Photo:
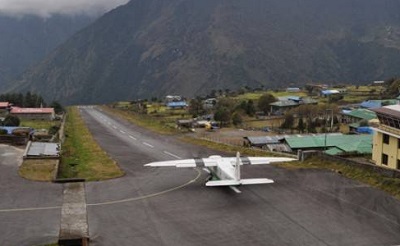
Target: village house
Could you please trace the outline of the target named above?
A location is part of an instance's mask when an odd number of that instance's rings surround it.
[[[372,109],[376,113],[380,123],[378,127],[374,128],[375,132],[373,140],[373,148],[372,159],[376,165],[386,167],[393,169],[400,169],[400,105],[393,105],[380,108]]]
[[[291,109],[295,108],[301,105],[307,105],[314,104],[314,105],[318,103],[318,101],[311,98],[305,97],[291,96],[287,96],[289,97],[279,97],[277,102],[270,103],[271,110],[271,114],[274,115],[282,115],[287,111]]]
[[[257,147],[273,151],[297,153],[298,150],[305,151],[311,150],[318,151],[323,151],[327,154],[332,155],[364,154],[371,154],[372,150],[372,135],[344,135],[340,133],[330,133],[328,134],[308,134],[286,135],[266,136],[252,137],[254,136],[244,137],[244,145],[246,146]]]
[[[8,102],[0,102],[0,113],[4,113],[8,112],[8,111],[10,108],[10,103]]]
[[[54,120],[55,118],[55,113],[54,108],[26,108],[12,107],[10,114],[16,116],[21,119],[38,120]]]

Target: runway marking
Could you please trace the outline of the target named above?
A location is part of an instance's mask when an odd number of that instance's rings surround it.
[[[150,198],[158,196],[181,189],[195,182],[199,179],[201,175],[201,171],[195,168],[193,169],[197,172],[197,176],[193,179],[181,185],[162,191],[150,194],[137,197],[130,198],[119,200],[104,202],[87,204],[87,206],[97,206],[110,205],[123,203],[141,200]],[[13,212],[17,212],[34,211],[45,210],[60,209],[63,207],[59,206],[55,206],[53,207],[48,207],[28,208],[6,209],[0,209],[0,213]]]
[[[136,140],[138,139],[132,136],[130,134],[129,137],[130,138],[134,140]]]
[[[135,201],[146,199],[158,196],[163,195],[170,192],[183,188],[195,182],[199,179],[201,175],[201,171],[195,168],[193,169],[196,170],[197,174],[197,176],[193,179],[189,181],[184,184],[178,186],[162,191],[154,193],[147,195],[131,198],[124,199],[120,200],[104,202],[100,203],[95,203],[87,204],[87,206],[97,206],[110,205]]]
[[[126,132],[122,130],[119,131],[123,134],[126,134]]]
[[[25,208],[9,209],[0,209],[0,213],[11,212],[17,212],[30,211],[47,210],[57,209],[61,209],[61,206],[56,206],[52,207],[46,207],[30,208]]]
[[[167,151],[164,151],[162,152],[177,159],[182,159],[182,158],[178,156]]]
[[[154,146],[148,143],[144,142],[142,142],[142,144],[147,146],[151,148],[154,148]]]

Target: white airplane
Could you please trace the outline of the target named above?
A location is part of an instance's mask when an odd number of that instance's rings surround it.
[[[275,183],[272,179],[263,178],[241,179],[240,166],[248,164],[256,165],[263,164],[269,164],[273,162],[284,162],[293,161],[297,159],[282,157],[241,157],[238,151],[236,157],[223,157],[214,155],[207,158],[166,161],[154,162],[146,164],[143,166],[158,167],[176,167],[180,168],[195,167],[201,167],[208,171],[211,175],[211,179],[215,178],[218,180],[210,180],[206,182],[206,186],[229,186],[236,192],[241,193],[235,186],[243,185],[262,184]]]

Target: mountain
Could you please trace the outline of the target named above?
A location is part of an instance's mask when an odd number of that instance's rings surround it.
[[[243,86],[258,87],[262,85],[268,87],[280,87],[290,84],[294,85],[309,82],[341,83],[379,80],[399,75],[400,47],[400,0],[338,0],[332,1],[310,0],[155,0],[132,0],[127,4],[108,13],[91,25],[75,35],[21,77],[9,90],[29,90],[41,93],[45,97],[69,104],[86,103],[99,103],[172,94],[191,96],[209,92],[213,89],[234,89]]]
[[[51,52],[51,51],[64,42],[76,32],[89,24],[93,21],[95,17],[83,16],[65,16],[57,15],[47,18],[32,16],[24,16],[16,17],[0,15],[0,89],[7,87],[8,83],[15,79],[30,66],[38,62]]]

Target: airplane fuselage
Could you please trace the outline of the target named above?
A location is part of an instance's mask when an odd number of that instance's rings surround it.
[[[224,160],[221,160],[221,161],[217,166],[213,167],[208,167],[208,168],[213,176],[221,180],[234,180],[235,178],[235,169],[233,165],[228,161]]]

